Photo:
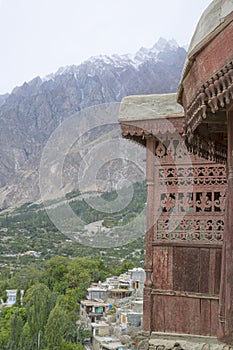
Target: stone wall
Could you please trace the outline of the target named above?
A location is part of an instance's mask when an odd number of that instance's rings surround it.
[[[211,337],[187,335],[156,333],[152,333],[149,338],[145,338],[140,341],[137,346],[137,350],[233,350],[233,346],[226,345],[222,343],[218,342],[218,341],[215,337]]]

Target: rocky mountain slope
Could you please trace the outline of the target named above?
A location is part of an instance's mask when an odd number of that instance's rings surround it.
[[[150,49],[142,48],[134,55],[118,55],[93,57],[79,65],[60,68],[57,72],[42,79],[38,77],[20,87],[16,87],[11,94],[0,96],[0,119],[1,123],[0,134],[0,207],[16,206],[25,202],[37,201],[40,197],[38,184],[41,153],[52,132],[67,119],[74,114],[84,110],[88,107],[105,103],[118,102],[126,95],[176,92],[186,54],[184,48],[179,47],[174,40],[168,41],[161,39]],[[70,184],[67,189],[79,188],[76,175],[77,169],[72,165],[79,162],[74,146],[74,150],[66,163],[64,171],[65,182]],[[93,144],[93,136],[86,135],[86,144]],[[128,169],[129,176],[133,173],[131,165],[124,164],[124,168]],[[142,173],[131,180],[140,180]],[[123,167],[121,162],[113,166]],[[97,138],[102,137],[104,133],[97,134]],[[109,128],[106,132],[113,132]]]

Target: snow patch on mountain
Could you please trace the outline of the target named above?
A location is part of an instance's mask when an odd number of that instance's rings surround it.
[[[159,62],[159,54],[163,52],[169,51],[173,51],[177,50],[179,46],[175,39],[167,40],[161,37],[154,45],[153,47],[149,48],[142,47],[134,54],[126,54],[118,55],[120,54],[104,55],[102,54],[97,56],[93,56],[86,60],[81,65],[92,64],[96,67],[104,69],[104,65],[109,65],[118,68],[122,68],[128,66],[134,67],[136,70],[142,64],[149,60],[153,60],[155,62]],[[54,80],[56,76],[67,74],[71,74],[76,77],[79,70],[80,65],[71,65],[69,66],[60,67],[55,73],[50,74],[46,76],[42,79],[43,81]]]

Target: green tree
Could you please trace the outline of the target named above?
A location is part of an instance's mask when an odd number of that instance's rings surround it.
[[[18,307],[22,306],[21,305],[21,290],[19,289],[17,289],[16,298],[15,306]]]
[[[69,342],[67,342],[63,341],[61,345],[61,350],[85,350],[84,346],[80,343],[76,344]]]
[[[19,350],[19,345],[24,323],[22,318],[18,310],[16,310],[13,318],[11,321],[11,331],[9,340],[6,350]]]
[[[89,338],[90,338],[92,334],[90,330],[86,329],[83,325],[80,325],[78,328],[77,332],[78,336],[78,341],[83,344],[84,343],[84,339]]]
[[[69,259],[64,257],[59,256],[55,256],[48,260],[48,261],[45,266],[45,282],[49,287],[51,289],[56,288],[54,289],[59,290],[59,287],[64,293],[64,288],[68,287],[67,286],[66,284],[64,285],[65,274],[69,271],[68,270]]]
[[[18,272],[14,274],[10,282],[10,288],[15,289],[17,288],[25,291],[35,284],[41,282],[43,277],[44,271],[43,272],[41,265],[32,263],[27,266],[23,266]]]
[[[23,327],[21,337],[20,339],[19,350],[27,350],[31,349],[31,339],[30,328],[28,322],[26,322]]]
[[[11,332],[11,321],[14,316],[14,314],[15,308],[13,307],[9,308],[5,308],[1,310],[0,315],[0,349],[6,349],[7,344],[9,340]]]
[[[45,336],[47,347],[48,350],[61,350],[62,348],[62,342],[64,338],[65,334],[65,329],[67,322],[68,316],[67,318],[67,313],[58,305],[56,305],[54,309],[51,312],[48,319],[45,330]]]
[[[45,284],[39,283],[41,284],[36,284],[29,289],[24,300],[26,306],[27,314],[27,321],[29,326],[31,341],[31,350],[37,349],[41,346],[42,347],[44,343],[44,335],[45,327],[51,311],[54,307],[56,302],[56,297],[49,289]]]
[[[1,295],[1,298],[4,303],[8,302],[7,301],[7,294],[6,290],[4,290]]]
[[[80,292],[78,288],[76,289],[69,289],[67,290],[65,295],[59,295],[58,298],[57,303],[64,309],[69,312],[73,311],[77,312],[79,308],[79,306],[78,301],[81,300],[82,298],[80,299]]]
[[[115,274],[118,275],[122,274],[126,272],[130,269],[134,268],[135,266],[136,265],[132,262],[130,261],[126,261],[115,270]]]

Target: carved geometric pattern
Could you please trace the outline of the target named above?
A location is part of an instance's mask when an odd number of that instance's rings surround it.
[[[213,219],[213,217],[202,217],[198,219],[196,218],[186,216],[184,220],[174,219],[172,221],[165,217],[157,221],[157,232],[156,239],[166,240],[197,241],[207,241],[218,242],[223,240],[223,235],[224,223],[223,218]]]
[[[160,206],[158,210],[162,213],[181,213],[185,212],[188,213],[192,212],[193,213],[210,212],[215,213],[224,212],[225,204],[225,191],[219,192],[220,191],[208,192],[202,192],[188,193],[179,191],[179,193],[160,193]]]
[[[157,221],[154,229],[155,239],[163,240],[194,241],[219,242],[223,240],[224,220],[224,213],[226,193],[226,179],[225,166],[217,164],[205,163],[200,165],[200,163],[178,165],[163,163],[164,159],[168,159],[169,151],[176,155],[176,151],[180,143],[173,139],[165,145],[159,142],[154,152],[161,155],[160,164],[158,171],[157,185],[155,185],[157,209]],[[176,147],[171,147],[172,143]]]
[[[204,185],[208,186],[209,185],[224,185],[225,189],[226,180],[225,167],[221,165],[216,165],[212,166],[208,165],[202,166],[194,165],[196,166],[178,166],[174,167],[162,165],[164,166],[159,169],[159,186],[172,186],[179,185],[177,186],[186,185],[197,185],[199,186]]]
[[[155,148],[155,156],[159,158],[164,162],[166,162],[169,157],[171,158],[171,157],[175,160],[183,159],[186,156],[188,156],[188,151],[184,142],[181,138],[178,140],[171,134],[167,133],[166,135],[159,134],[157,135],[158,139],[158,141]]]

